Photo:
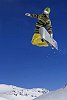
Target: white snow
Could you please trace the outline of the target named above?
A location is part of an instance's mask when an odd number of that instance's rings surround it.
[[[11,85],[0,84],[0,100],[67,100],[67,85],[63,86],[65,87],[54,91],[50,91],[49,93],[49,90],[42,88],[35,88],[31,89],[21,88]]]
[[[45,94],[49,92],[49,90],[42,88],[37,88],[29,89],[21,88],[14,86],[10,85],[0,84],[0,100],[32,100],[40,96],[40,95]]]
[[[7,99],[0,97],[0,100],[9,100]]]
[[[67,87],[63,88],[62,88],[55,91],[52,91],[47,94],[45,94],[33,100],[67,100]]]

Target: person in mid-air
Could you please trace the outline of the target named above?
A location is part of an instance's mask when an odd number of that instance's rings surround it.
[[[36,23],[35,32],[34,30],[34,35],[33,35],[31,43],[34,45],[41,47],[45,46],[43,47],[51,46],[52,48],[56,48],[58,51],[58,46],[57,42],[53,39],[53,35],[52,28],[51,21],[49,17],[50,12],[50,8],[48,7],[44,9],[42,14],[33,14],[27,13],[24,15],[29,16],[35,18],[39,19],[38,20]],[[50,34],[50,35],[49,36],[49,34]]]
[[[27,13],[24,15],[29,16],[35,18],[39,19],[38,20],[36,24],[35,30],[34,33],[39,33],[39,29],[40,27],[44,27],[48,32],[49,33],[51,38],[53,38],[53,34],[52,29],[51,21],[49,17],[50,12],[50,8],[48,7],[46,8],[45,8],[42,14],[33,14]],[[45,40],[41,39],[43,43],[43,41]]]

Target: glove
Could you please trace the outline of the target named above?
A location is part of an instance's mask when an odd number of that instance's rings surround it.
[[[52,34],[51,32],[50,37],[53,38],[53,33]]]
[[[31,14],[29,13],[25,13],[26,16],[31,16]]]

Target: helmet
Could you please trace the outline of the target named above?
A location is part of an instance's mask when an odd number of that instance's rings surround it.
[[[44,13],[47,14],[51,13],[50,12],[50,7],[49,9],[48,7],[44,9]]]

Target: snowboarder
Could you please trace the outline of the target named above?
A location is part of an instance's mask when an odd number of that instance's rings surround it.
[[[27,13],[24,15],[29,16],[35,18],[39,19],[38,20],[36,24],[35,31],[33,32],[38,34],[39,33],[39,29],[40,27],[44,27],[48,32],[49,33],[51,38],[53,38],[53,34],[52,29],[51,21],[49,17],[50,12],[50,8],[49,7],[45,8],[42,14],[33,14]],[[44,42],[43,38],[42,40],[41,38],[42,42]]]

